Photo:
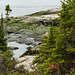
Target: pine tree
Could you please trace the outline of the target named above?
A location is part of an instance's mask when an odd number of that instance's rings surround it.
[[[50,72],[52,72],[51,68],[46,65],[50,64],[51,61],[50,56],[51,56],[52,52],[55,49],[55,44],[56,42],[55,42],[55,39],[57,35],[57,30],[54,29],[58,29],[55,27],[54,26],[50,26],[49,36],[45,39],[45,42],[43,44],[39,52],[40,52],[39,56],[34,61],[35,63],[38,63],[39,66],[38,66],[38,69],[43,72],[43,75],[50,75]],[[39,64],[40,64],[40,65]],[[50,70],[51,70],[51,71]]]
[[[52,63],[54,62],[58,62],[59,64],[60,69],[60,73],[63,75],[69,73],[70,73],[70,69],[74,67],[75,66],[74,62],[75,58],[74,55],[75,57],[75,37],[74,39],[75,35],[75,24],[74,19],[75,21],[74,12],[71,12],[73,10],[74,11],[75,9],[73,5],[71,8],[71,5],[75,4],[75,2],[72,0],[65,0],[67,1],[64,0],[64,2],[62,2],[62,10],[61,10],[59,15],[60,17],[60,23],[61,21],[60,25],[58,35],[56,39],[56,47],[55,51],[53,51],[50,57],[52,60],[51,59]]]
[[[13,60],[11,59],[13,55],[12,50],[11,52],[7,46],[7,41],[6,43],[7,38],[6,40],[5,35],[3,28],[3,23],[1,21],[0,27],[0,75],[1,75],[1,74],[4,75],[9,75],[7,74],[11,71],[9,70],[12,70],[13,66]],[[2,25],[1,26],[1,24],[2,24]],[[2,73],[3,73],[4,74],[2,74]]]
[[[5,36],[2,26],[0,24],[0,75],[1,75],[2,72],[4,75],[9,75],[7,74],[10,70],[11,68],[12,70],[13,64],[12,65],[13,62],[11,58],[13,55],[12,51],[11,51],[8,49]]]
[[[1,26],[0,27],[0,51],[6,52],[8,50],[6,40],[6,39],[5,37],[4,39],[5,35]]]
[[[10,4],[6,5],[5,12],[6,10],[6,25],[5,30],[6,28],[6,38],[7,36],[7,31],[8,21],[10,21],[10,20],[9,16],[12,10],[12,8],[11,10],[9,5]]]
[[[60,23],[58,29],[57,27],[57,31],[56,33],[54,32],[55,30],[56,29],[52,30],[54,27],[50,29],[50,33],[49,31],[50,34],[48,38],[46,43],[44,44],[46,45],[43,45],[40,51],[40,55],[39,56],[38,61],[41,62],[42,65],[37,67],[40,69],[38,70],[40,70],[45,73],[43,74],[45,75],[49,75],[51,73],[54,75],[56,74],[54,73],[57,71],[58,71],[58,74],[57,73],[56,75],[60,74],[62,75],[67,74],[73,74],[71,73],[75,71],[73,70],[75,66],[74,61],[75,63],[75,12],[74,14],[75,10],[75,1],[73,0],[66,0],[66,1],[64,0],[64,2],[62,2],[62,10],[60,12],[59,17]],[[49,68],[48,69],[47,64],[49,64]],[[59,73],[59,68],[60,68],[60,72]],[[52,71],[51,69],[52,67]]]

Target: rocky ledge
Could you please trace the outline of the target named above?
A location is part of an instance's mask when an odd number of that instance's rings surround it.
[[[35,42],[40,41],[42,40],[40,39],[43,39],[42,35],[44,35],[47,31],[48,33],[50,25],[54,24],[56,27],[58,23],[59,25],[59,22],[53,19],[59,17],[57,14],[57,12],[58,14],[61,9],[62,8],[55,8],[57,9],[44,10],[40,12],[35,13],[27,16],[14,17],[10,17],[9,26],[7,28],[7,33],[9,34],[8,37],[8,39],[9,37],[8,42],[12,41],[16,41],[16,42],[24,44],[30,44],[35,45],[39,44]]]
[[[32,65],[32,62],[36,56],[32,56],[28,55],[29,56],[25,56],[17,59],[17,60],[19,63],[15,66],[18,67],[22,65],[24,65],[24,68],[29,71],[36,71],[30,67],[33,66],[31,67],[35,67],[35,65]]]
[[[33,45],[34,48],[28,48],[28,51],[24,53],[21,57],[16,60],[19,61],[19,62],[20,63],[15,66],[17,67],[21,65],[25,65],[25,69],[28,69],[30,71],[35,71],[31,69],[30,66],[30,65],[36,56],[32,56],[33,54],[37,54],[40,47],[39,44],[43,43],[40,41],[45,37],[43,36],[47,36],[48,34],[49,29],[52,24],[55,26],[58,26],[56,25],[60,23],[60,22],[55,20],[55,18],[60,17],[56,14],[58,14],[61,9],[62,8],[54,8],[56,9],[44,10],[39,12],[29,15],[17,17],[10,17],[9,26],[7,26],[7,33],[10,34],[6,37],[8,37],[8,41],[7,39],[8,42],[12,41],[11,42],[15,41],[22,44]],[[15,49],[13,48],[11,47],[11,49]]]

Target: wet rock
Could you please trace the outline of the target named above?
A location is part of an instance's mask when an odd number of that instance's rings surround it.
[[[17,47],[9,47],[10,50],[16,50],[20,48]]]
[[[27,46],[27,51],[20,56],[21,57],[25,56],[26,55],[32,55],[32,53],[31,48],[33,48],[29,46],[28,48]]]
[[[40,46],[39,45],[34,47],[33,48],[29,46],[28,48],[27,46],[27,51],[19,57],[22,57],[28,55],[32,55],[40,53],[39,52]]]

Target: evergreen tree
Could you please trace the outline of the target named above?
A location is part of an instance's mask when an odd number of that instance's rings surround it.
[[[57,30],[54,30],[58,28],[51,26],[50,29],[48,37],[45,39],[45,41],[42,46],[40,50],[38,51],[40,52],[39,56],[35,59],[33,63],[38,63],[39,67],[38,65],[38,69],[43,72],[43,75],[50,75],[50,72],[52,72],[51,68],[46,65],[50,64],[51,60],[50,57],[52,53],[53,50],[54,52],[55,46],[56,41],[55,41],[57,34]],[[41,65],[39,65],[39,64],[40,64]]]
[[[74,64],[75,56],[74,58],[75,54],[75,39],[74,41],[75,37],[74,39],[75,35],[75,21],[74,23],[75,17],[74,15],[75,5],[72,4],[75,4],[75,2],[72,0],[67,0],[63,2],[62,3],[62,10],[60,12],[60,16],[59,14],[60,18],[60,22],[61,21],[59,30],[60,32],[59,31],[59,36],[57,38],[56,45],[56,49],[57,53],[55,54],[59,57],[58,58],[62,59],[59,61],[60,65],[60,71],[62,75],[70,72],[70,69],[74,67],[75,65]]]
[[[13,10],[11,9],[10,8],[9,3],[8,6],[7,4],[5,9],[6,11],[6,15],[9,16],[9,13]]]
[[[60,74],[62,75],[69,74],[73,74],[71,73],[75,71],[73,70],[75,66],[74,61],[75,63],[75,12],[74,14],[75,10],[75,1],[73,0],[66,0],[66,1],[64,0],[64,2],[62,2],[62,10],[60,12],[59,17],[60,23],[58,29],[57,27],[58,31],[57,29],[58,32],[54,33],[56,32],[54,32],[55,30],[56,29],[52,30],[54,27],[51,29],[50,30],[49,34],[50,32],[50,34],[48,38],[46,43],[44,43],[46,44],[42,46],[40,53],[39,58],[37,58],[39,62],[41,62],[42,65],[40,67],[40,65],[38,66],[39,70],[41,70],[44,74],[45,75],[50,75],[50,73],[54,75],[55,75],[55,71],[56,73],[57,71],[56,75]],[[48,69],[47,64],[49,64],[49,68]],[[52,70],[49,69],[51,68]],[[58,35],[55,35],[56,34]]]
[[[6,32],[6,37],[7,35],[7,31],[8,21],[10,21],[10,20],[9,16],[12,10],[12,8],[11,10],[9,5],[10,4],[6,5],[5,12],[6,10],[6,28],[5,26]]]
[[[7,74],[11,71],[9,70],[12,70],[13,66],[13,60],[11,59],[13,55],[12,50],[11,52],[7,46],[7,41],[6,43],[7,38],[6,40],[5,35],[3,28],[3,23],[1,21],[0,27],[0,75],[1,75],[1,74],[4,75],[9,75]],[[4,74],[2,74],[2,73],[3,73]]]
[[[13,60],[11,58],[13,55],[12,51],[9,50],[7,46],[5,35],[3,29],[3,28],[0,24],[0,75],[1,75],[2,72],[4,75],[8,75],[8,73],[13,67]]]
[[[13,57],[12,59],[13,55],[13,54],[11,50],[10,51],[8,47],[7,46],[7,44],[6,40],[8,40],[5,38],[5,34],[3,30],[3,21],[1,21],[0,28],[0,75],[25,75],[26,73],[24,72],[26,72],[24,68],[24,66],[20,66],[19,68],[15,68],[15,66],[17,63]],[[7,24],[8,22],[8,17],[11,10],[9,5],[7,5],[5,10],[7,11],[6,16],[7,14]],[[3,19],[2,18],[2,20],[3,20]]]
[[[6,52],[8,48],[7,47],[6,38],[4,38],[5,35],[1,26],[0,27],[0,51]]]

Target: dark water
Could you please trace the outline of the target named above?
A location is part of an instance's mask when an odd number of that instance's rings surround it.
[[[0,14],[2,12],[4,15],[5,18],[5,10],[4,10],[6,5],[9,4],[12,9],[12,12],[10,16],[21,16],[33,13],[44,10],[48,9],[57,8],[61,6],[60,0],[0,0]]]

